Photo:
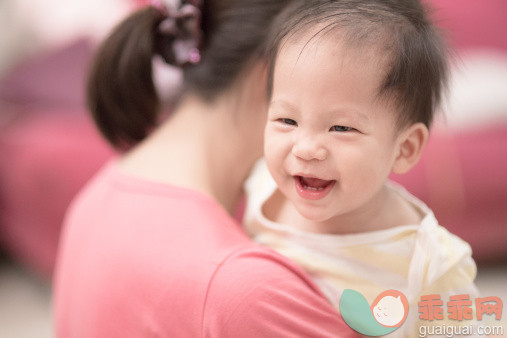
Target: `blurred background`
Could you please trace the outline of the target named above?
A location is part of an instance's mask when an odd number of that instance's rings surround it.
[[[87,114],[84,96],[86,74],[95,48],[111,27],[142,2],[131,0],[38,0],[1,0],[0,5],[0,337],[52,337],[51,310],[51,281],[62,220],[70,201],[83,185],[114,153],[95,130]],[[507,0],[431,0],[436,9],[434,16],[439,26],[445,29],[447,39],[454,50],[450,91],[420,163],[409,174],[393,177],[432,208],[441,224],[470,243],[479,269],[477,283],[483,296],[498,296],[507,301]],[[502,322],[507,337],[507,322],[504,314]]]

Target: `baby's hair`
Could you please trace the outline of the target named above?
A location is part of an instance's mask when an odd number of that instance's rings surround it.
[[[368,44],[389,58],[385,76],[378,91],[378,98],[393,99],[400,113],[397,122],[399,128],[412,123],[421,122],[430,128],[436,109],[440,103],[443,92],[446,88],[448,73],[448,51],[438,30],[430,21],[428,11],[419,0],[297,0],[286,8],[277,21],[276,29],[272,32],[270,49],[271,61],[268,88],[268,97],[272,94],[274,68],[279,51],[290,39],[299,37],[312,27],[322,28],[315,35],[325,34],[339,30],[345,44],[351,47]]]
[[[167,45],[175,42],[158,34],[158,26],[166,18],[158,8],[146,7],[135,12],[118,25],[101,45],[97,53],[88,79],[87,102],[93,117],[101,132],[111,144],[119,148],[126,148],[142,140],[157,123],[161,104],[154,85],[152,73],[152,59],[154,55],[172,49]],[[183,91],[191,91],[209,102],[230,87],[239,76],[256,57],[266,56],[266,40],[271,22],[290,0],[203,0],[201,7],[201,28],[203,35],[200,48],[201,58],[199,64],[183,66]],[[162,55],[165,60],[172,58]]]

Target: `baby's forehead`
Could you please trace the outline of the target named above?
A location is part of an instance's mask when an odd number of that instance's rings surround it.
[[[321,0],[309,2],[305,1],[297,2],[284,15],[279,27],[275,24],[269,50],[270,68],[268,86],[268,96],[272,93],[275,68],[281,54],[292,45],[298,44],[302,55],[306,53],[307,48],[314,52],[319,49],[308,47],[314,45],[318,46],[324,41],[331,41],[341,47],[339,61],[357,57],[366,57],[367,62],[374,64],[385,74],[378,89],[378,100],[394,102],[399,119],[397,123],[401,126],[414,122],[421,122],[430,127],[434,113],[442,98],[442,90],[446,88],[448,69],[446,58],[448,51],[437,29],[430,21],[428,12],[419,1],[395,0],[390,1],[380,0],[345,0],[335,1]]]
[[[311,30],[307,30],[298,34],[294,34],[280,45],[280,50],[273,71],[273,88],[276,93],[282,81],[295,82],[299,83],[302,79],[300,74],[322,76],[322,72],[312,73],[299,71],[309,65],[316,65],[324,63],[323,67],[316,67],[325,70],[326,78],[338,78],[346,81],[351,80],[349,89],[361,83],[361,90],[354,93],[368,93],[361,96],[366,102],[372,102],[376,105],[385,105],[389,106],[389,112],[397,116],[401,114],[400,110],[389,95],[381,95],[381,88],[387,75],[389,64],[386,60],[384,53],[372,44],[352,45],[347,41],[339,31],[333,31],[323,32],[319,26]],[[331,86],[323,89],[323,102],[327,91],[341,90],[341,85],[337,84],[337,89]],[[383,116],[378,111],[368,111],[369,117]],[[368,79],[365,81],[358,82],[354,79]],[[314,81],[323,78],[315,77]]]
[[[306,53],[314,53],[323,50],[336,56],[338,62],[347,58],[360,59],[370,63],[375,63],[377,67],[386,68],[391,63],[393,56],[388,38],[384,37],[385,34],[379,32],[368,34],[361,34],[361,39],[356,37],[357,33],[352,28],[345,26],[332,25],[328,23],[310,23],[292,32],[285,37],[278,46],[277,56],[278,56],[288,49],[298,48],[302,57]]]
[[[336,28],[331,30],[322,25],[317,25],[309,29],[298,32],[287,37],[287,39],[281,43],[274,65],[274,73],[279,73],[281,66],[284,72],[290,72],[297,67],[304,61],[309,61],[312,63],[326,63],[324,66],[347,68],[351,71],[363,74],[365,70],[369,72],[370,80],[371,84],[377,87],[380,95],[380,88],[385,80],[390,68],[391,60],[390,53],[386,51],[382,44],[378,42],[372,43],[353,43],[348,39],[342,30]],[[334,75],[330,73],[329,76]]]

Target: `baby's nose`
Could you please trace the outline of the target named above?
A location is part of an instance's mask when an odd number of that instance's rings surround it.
[[[292,149],[292,154],[297,157],[306,161],[315,160],[324,161],[327,157],[328,153],[324,145],[314,139],[308,137],[299,141],[295,143]]]

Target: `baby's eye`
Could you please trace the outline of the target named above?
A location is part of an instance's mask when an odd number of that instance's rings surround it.
[[[345,126],[337,125],[336,125],[332,127],[331,126],[330,131],[343,132],[351,131],[353,128]]]
[[[278,122],[289,125],[297,126],[297,122],[295,120],[287,118],[281,118],[277,120],[280,121]]]

